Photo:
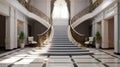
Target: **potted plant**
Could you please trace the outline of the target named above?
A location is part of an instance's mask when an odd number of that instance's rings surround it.
[[[95,36],[96,44],[96,48],[100,48],[100,46],[101,38],[102,38],[100,33],[98,32],[96,32]]]
[[[24,43],[25,35],[23,31],[21,31],[19,35],[20,47],[23,48],[24,48],[25,44]]]

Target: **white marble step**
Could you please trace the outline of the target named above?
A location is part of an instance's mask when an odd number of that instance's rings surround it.
[[[77,49],[75,50],[50,50],[47,52],[89,52],[89,50],[84,50],[80,49],[82,50]]]
[[[63,55],[61,56],[68,55],[93,55],[93,52],[47,52],[49,53],[44,53],[41,55],[60,55],[58,56]]]

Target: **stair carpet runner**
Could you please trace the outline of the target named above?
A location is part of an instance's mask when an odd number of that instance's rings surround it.
[[[50,43],[51,45],[47,53],[42,54],[45,55],[49,55],[49,56],[53,55],[57,55],[55,56],[60,55],[60,56],[63,55],[61,56],[68,55],[91,55],[94,53],[89,51],[90,50],[84,49],[83,49],[79,47],[71,42],[69,40],[67,32],[67,27],[69,26],[65,25],[63,26],[56,26],[52,27],[54,28],[54,35],[52,41]]]

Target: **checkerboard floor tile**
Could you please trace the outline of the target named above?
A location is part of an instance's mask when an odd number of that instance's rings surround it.
[[[77,67],[75,66],[82,67],[107,67],[105,66],[110,67],[120,67],[120,61],[119,57],[120,57],[119,55],[114,55],[113,53],[109,53],[112,52],[114,51],[110,50],[112,51],[108,52],[108,50],[103,50],[102,51],[100,50],[92,49],[90,50],[96,53],[93,55],[79,55],[63,56],[44,56],[40,54],[42,53],[38,52],[42,49],[34,48],[26,48],[24,49],[23,49],[16,51],[13,50],[12,52],[8,52],[4,54],[1,54],[0,57],[0,67]]]

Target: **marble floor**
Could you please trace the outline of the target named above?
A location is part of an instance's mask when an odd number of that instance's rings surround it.
[[[45,51],[43,50],[48,48],[44,47],[42,48],[30,48],[18,49],[8,52],[1,54],[0,55],[0,67],[120,67],[120,57],[119,55],[115,55],[113,54],[113,50],[105,50],[89,48],[90,51],[94,52],[94,55],[70,55],[66,56],[68,55],[64,56],[45,56],[41,55],[41,53],[46,52],[47,52],[47,50]]]
[[[74,44],[70,41],[69,40],[66,30],[67,30],[67,26],[55,26],[55,29],[56,33],[54,33],[54,36],[52,41],[46,45],[40,48],[29,48],[29,47],[22,49],[18,49],[14,50],[4,53],[0,54],[0,67],[120,67],[120,56],[116,55],[113,54],[113,50],[104,50],[91,48],[83,49]]]

